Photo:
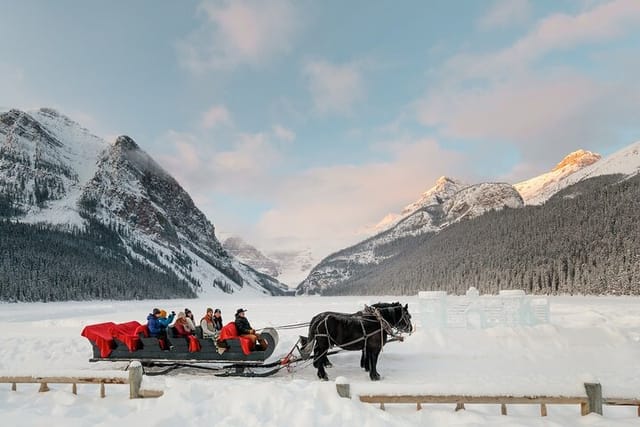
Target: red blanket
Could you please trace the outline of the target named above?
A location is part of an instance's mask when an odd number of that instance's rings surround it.
[[[120,324],[116,324],[112,322],[108,322],[86,326],[80,334],[96,344],[100,350],[101,357],[105,358],[109,356],[111,352],[116,346],[114,337],[125,343],[130,351],[136,351],[139,338],[135,332],[141,327],[140,323],[136,321],[132,321]]]
[[[115,325],[110,332],[113,337],[118,339],[124,343],[130,351],[134,351],[138,348],[139,338],[135,332],[141,326],[139,322],[135,321],[132,321],[124,323]]]
[[[249,338],[241,337],[238,336],[237,330],[234,322],[230,322],[222,328],[218,340],[220,343],[228,339],[239,339],[242,350],[245,355],[250,355],[252,342]]]
[[[86,326],[80,334],[96,344],[100,350],[101,354],[101,357],[108,357],[115,345],[110,331],[115,325],[112,321],[104,323]]]
[[[148,327],[145,323],[144,325],[140,325],[134,332],[134,333],[137,337],[140,333],[146,338],[148,338],[150,335]]]
[[[196,336],[191,335],[187,337],[189,341],[189,352],[197,352],[201,350],[201,346],[199,341]]]

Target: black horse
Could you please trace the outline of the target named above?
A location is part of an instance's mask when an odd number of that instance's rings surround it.
[[[371,380],[379,380],[380,376],[376,369],[378,357],[389,334],[393,334],[393,329],[403,332],[412,332],[411,316],[408,310],[408,305],[403,306],[399,303],[385,304],[381,303],[353,314],[330,312],[321,313],[315,316],[310,323],[308,342],[309,346],[313,345],[314,365],[317,369],[318,377],[324,380],[328,379],[325,368],[328,363],[327,354],[331,347],[338,346],[346,350],[363,350],[363,355],[360,365],[368,369]]]
[[[309,331],[311,336],[317,326],[318,322],[323,321],[327,316],[334,315],[344,315],[344,313],[334,312],[323,312],[314,316],[310,322]],[[391,307],[402,307],[399,302],[388,303],[380,302],[371,305],[369,308],[385,309]],[[366,372],[370,371],[366,354],[365,347],[362,350],[360,365]],[[348,315],[359,317],[363,315],[365,310],[361,310],[359,311]],[[332,367],[331,363],[327,357],[324,357],[324,367]],[[383,347],[387,341],[387,336],[386,332],[383,336]],[[308,341],[305,337],[305,343]],[[308,349],[309,353],[312,349]]]

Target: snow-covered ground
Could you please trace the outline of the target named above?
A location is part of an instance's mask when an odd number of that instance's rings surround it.
[[[110,374],[123,375],[124,363],[88,363],[92,347],[79,333],[85,325],[107,321],[143,320],[154,306],[178,312],[189,306],[198,317],[209,306],[222,308],[225,321],[230,320],[237,307],[248,308],[247,316],[255,327],[308,321],[315,313],[328,310],[350,312],[360,309],[364,303],[399,300],[408,304],[419,329],[403,343],[390,343],[385,348],[378,366],[383,380],[373,384],[358,366],[359,352],[346,352],[331,357],[335,366],[328,371],[331,378],[345,376],[356,393],[381,391],[442,394],[539,394],[582,395],[584,382],[600,381],[604,397],[640,397],[640,297],[551,297],[551,324],[529,327],[476,330],[454,329],[431,331],[420,328],[417,298],[337,297],[305,297],[289,298],[220,296],[215,300],[56,303],[48,304],[0,304],[0,329],[3,335],[0,350],[0,375]],[[603,417],[593,414],[581,418],[578,405],[549,405],[546,418],[539,417],[539,407],[532,405],[510,405],[508,416],[501,416],[499,405],[467,405],[467,411],[454,412],[453,405],[425,405],[421,412],[412,405],[388,405],[384,412],[376,406],[338,397],[334,382],[321,382],[316,379],[315,370],[310,366],[292,373],[282,372],[273,377],[256,379],[234,378],[230,379],[183,373],[144,379],[144,388],[166,390],[160,399],[129,400],[127,386],[107,385],[107,397],[100,399],[97,385],[78,385],[78,395],[72,395],[70,385],[51,385],[50,393],[37,393],[38,385],[20,385],[14,393],[8,384],[0,384],[0,418],[6,426],[154,426],[158,425],[257,426],[480,426],[639,426],[636,408],[605,406]],[[303,330],[281,331],[276,356],[289,350]]]

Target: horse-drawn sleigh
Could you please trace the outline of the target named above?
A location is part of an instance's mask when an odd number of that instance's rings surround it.
[[[170,328],[166,339],[149,337],[144,326],[135,321],[121,324],[107,323],[87,326],[81,333],[92,343],[93,356],[89,361],[140,361],[144,366],[161,368],[155,373],[165,373],[173,369],[185,367],[215,371],[218,376],[270,376],[284,368],[291,369],[298,363],[311,361],[318,370],[318,377],[324,380],[328,379],[325,368],[329,363],[328,356],[334,353],[332,347],[339,347],[344,350],[362,350],[361,367],[368,371],[372,380],[381,379],[377,369],[377,361],[382,348],[390,337],[401,340],[400,334],[412,332],[411,317],[407,306],[396,302],[375,304],[355,313],[324,312],[317,315],[309,322],[309,333],[307,337],[301,337],[287,354],[275,360],[268,362],[278,343],[277,328],[264,328],[261,333],[267,344],[266,348],[249,348],[245,340],[232,332],[223,336],[215,342],[209,338],[203,338],[201,330],[194,336],[186,338],[175,336]],[[296,327],[307,326],[298,323]]]

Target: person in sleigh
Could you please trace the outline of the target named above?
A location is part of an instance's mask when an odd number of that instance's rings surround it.
[[[252,347],[255,348],[257,342],[260,346],[262,351],[267,348],[267,343],[251,326],[248,320],[245,315],[246,309],[240,308],[236,311],[235,318],[235,323],[238,335],[241,337],[244,337],[250,339],[252,344]]]

